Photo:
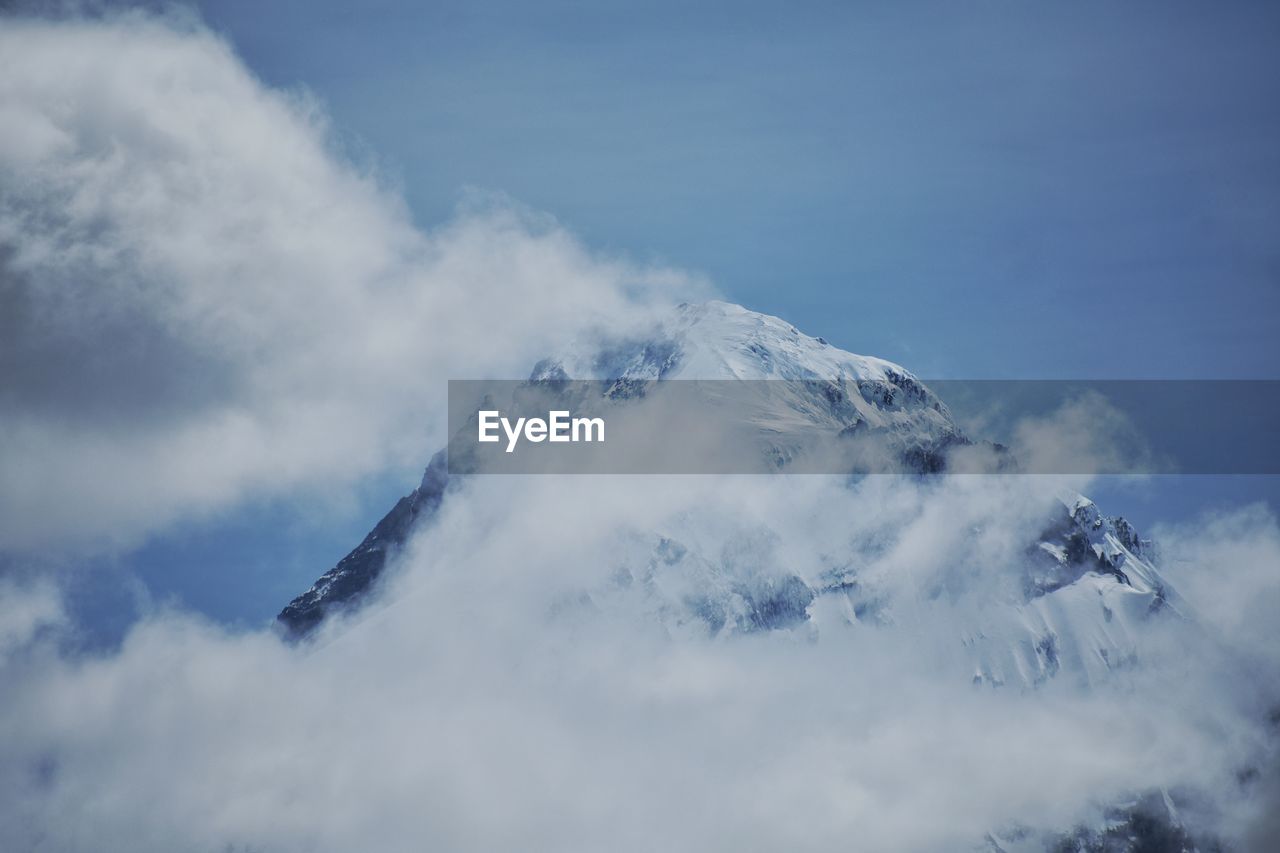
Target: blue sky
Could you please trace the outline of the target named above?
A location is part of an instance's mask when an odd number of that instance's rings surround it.
[[[308,87],[324,101],[341,130],[401,183],[416,218],[426,226],[446,218],[465,186],[499,191],[558,217],[593,246],[704,271],[731,297],[851,349],[897,360],[923,376],[1027,378],[1267,378],[1276,372],[1275,318],[1280,304],[1280,75],[1280,9],[1268,3],[895,4],[682,4],[217,2],[201,8],[269,84]]]
[[[559,219],[593,249],[701,272],[732,300],[781,317],[848,350],[890,358],[926,378],[1276,378],[1280,280],[1280,10],[1273,4],[796,4],[420,3],[234,2],[200,3],[199,14],[268,86],[312,93],[328,114],[349,158],[373,166],[404,195],[414,221],[427,229],[447,221],[468,189],[498,192]],[[417,479],[415,465],[364,478],[339,507],[265,497],[182,520],[149,537],[140,549],[99,561],[100,579],[138,574],[156,599],[177,600],[221,620],[260,623],[342,556]],[[1208,504],[1274,496],[1270,480],[1203,478],[1096,495],[1105,506],[1145,521],[1186,517]],[[103,595],[81,595],[107,623],[125,609],[130,593],[105,582]]]

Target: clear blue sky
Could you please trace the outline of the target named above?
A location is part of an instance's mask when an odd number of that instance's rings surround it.
[[[1280,279],[1280,7],[1273,3],[971,3],[785,4],[384,2],[229,2],[200,3],[201,14],[271,86],[306,87],[321,99],[356,157],[370,159],[401,185],[419,224],[445,221],[465,187],[496,190],[559,218],[592,247],[702,271],[732,300],[783,318],[846,349],[899,361],[923,377],[1104,378],[1276,378]],[[173,595],[220,618],[257,621],[271,614],[352,546],[412,480],[371,483],[345,524],[310,529],[296,507],[261,507],[172,531],[120,565],[141,572],[160,596]],[[1190,495],[1128,498],[1131,515],[1185,514],[1219,493],[1205,485]],[[1256,483],[1222,487],[1237,498],[1269,491]],[[177,560],[192,568],[180,576],[166,570]]]
[[[203,3],[203,13],[269,84],[309,87],[326,103],[339,127],[401,181],[417,219],[426,226],[445,218],[466,185],[501,191],[563,220],[592,245],[707,272],[730,297],[850,348],[899,361],[923,376],[1146,378],[1274,377],[1276,373],[1275,321],[1280,305],[1280,8],[1272,3],[829,3],[687,3],[234,2]]]

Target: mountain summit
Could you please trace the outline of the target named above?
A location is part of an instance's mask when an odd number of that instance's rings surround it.
[[[970,444],[943,401],[907,370],[886,360],[852,354],[804,333],[782,320],[724,302],[680,305],[645,335],[576,344],[534,366],[529,380],[599,379],[601,394],[615,394],[624,383],[671,379],[802,380],[783,384],[792,398],[768,403],[817,430],[836,432],[860,427],[892,434],[910,470],[925,474],[944,470],[947,449]],[[1026,544],[1018,590],[1005,606],[987,609],[972,625],[957,626],[958,639],[969,651],[975,683],[1036,685],[1067,671],[1088,682],[1133,662],[1136,624],[1163,610],[1178,611],[1178,598],[1154,565],[1153,548],[1122,518],[1107,517],[1083,496],[1067,495]],[[712,634],[806,628],[817,632],[833,622],[875,622],[894,619],[901,607],[870,579],[859,574],[856,555],[836,560],[822,572],[805,574],[781,565],[757,565],[745,572],[726,565],[724,554],[657,531],[623,573],[645,591],[655,616],[682,626],[695,625]],[[399,501],[352,552],[282,610],[277,620],[290,637],[303,638],[331,614],[353,611],[371,597],[391,560],[454,493],[444,450],[433,456],[417,489]]]
[[[798,405],[799,412],[819,427],[835,431],[851,427],[862,420],[880,428],[893,425],[917,435],[916,447],[943,447],[963,437],[942,401],[905,369],[886,360],[849,353],[803,333],[785,321],[726,302],[714,301],[696,304],[682,303],[643,336],[604,339],[569,345],[564,352],[536,363],[529,380],[598,379],[611,384],[672,379],[725,380],[814,380],[852,384],[859,393],[850,396],[848,411],[833,416],[826,400],[816,406]],[[301,637],[312,631],[328,614],[353,609],[373,590],[391,554],[401,548],[416,526],[435,515],[449,488],[447,454],[442,450],[431,459],[419,487],[398,502],[355,549],[282,610],[277,619],[290,637]]]

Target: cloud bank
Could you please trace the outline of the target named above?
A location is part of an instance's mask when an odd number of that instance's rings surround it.
[[[965,849],[1018,823],[1062,832],[1155,785],[1175,792],[1187,828],[1245,841],[1268,812],[1263,778],[1275,761],[1265,721],[1276,673],[1273,644],[1257,640],[1266,612],[1200,629],[1181,620],[1153,621],[1134,646],[1141,664],[1084,687],[1067,672],[1038,689],[974,687],[959,636],[1014,600],[1021,542],[1042,523],[1044,485],[1029,478],[952,477],[932,488],[901,478],[870,478],[854,489],[836,478],[596,478],[573,489],[556,477],[473,480],[413,542],[380,601],[303,647],[286,646],[267,632],[231,633],[175,611],[139,623],[118,652],[88,658],[62,655],[43,592],[5,601],[42,616],[4,617],[8,639],[0,723],[0,827],[17,849],[171,850],[526,849],[552,850]],[[684,590],[643,583],[644,567],[662,551],[661,537],[677,541],[723,575],[749,581],[787,570],[811,576],[835,561],[857,560],[858,578],[885,604],[880,619],[849,622],[824,618],[788,631],[715,638],[700,624],[671,618],[670,605]],[[1256,582],[1280,561],[1276,519],[1252,515],[1200,529],[1174,579],[1223,607],[1248,613]],[[1270,649],[1265,666],[1249,656]]]
[[[540,354],[608,317],[611,324],[642,319],[649,304],[706,289],[688,276],[592,255],[556,224],[496,198],[468,205],[450,222],[429,233],[414,227],[398,193],[342,153],[319,105],[305,93],[274,91],[255,79],[221,38],[186,20],[120,14],[90,21],[6,18],[0,30],[0,443],[0,548],[96,548],[128,545],[176,518],[231,506],[245,497],[340,486],[389,466],[417,465],[440,440],[445,378],[519,375]]]

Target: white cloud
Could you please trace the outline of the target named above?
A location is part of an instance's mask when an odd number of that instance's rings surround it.
[[[705,286],[672,271],[644,269],[590,254],[553,222],[496,198],[464,208],[453,221],[428,234],[415,228],[399,196],[335,152],[322,110],[305,94],[274,91],[253,78],[223,41],[195,24],[128,15],[93,21],[5,20],[0,40],[0,342],[0,543],[10,548],[93,547],[127,544],[183,515],[225,507],[245,497],[343,483],[390,465],[417,466],[439,440],[445,378],[468,376],[520,376],[543,351],[607,318],[642,318],[647,306],[675,291],[698,293]]]
[[[1268,673],[1267,682],[1280,681],[1280,647],[1275,626],[1280,625],[1280,532],[1273,514],[1260,503],[1230,513],[1208,512],[1193,525],[1159,528],[1154,531],[1167,557],[1167,575],[1197,606],[1197,616],[1220,641],[1251,657],[1251,671]]]
[[[1011,443],[1012,455],[1025,470],[1036,472],[1091,474],[1096,473],[1114,473],[1139,475],[1145,472],[1158,470],[1163,461],[1155,457],[1141,434],[1124,413],[1097,391],[1091,390],[1067,400],[1046,416],[1028,416],[1020,418],[1015,423]]]
[[[926,487],[901,478],[871,478],[852,491],[835,478],[489,478],[476,479],[446,505],[440,524],[421,533],[381,601],[305,648],[284,647],[269,633],[229,633],[179,613],[162,613],[137,625],[119,652],[92,659],[59,656],[47,642],[3,662],[6,698],[0,705],[0,820],[13,844],[108,850],[231,849],[307,850],[520,849],[823,849],[855,839],[870,849],[961,849],[1015,819],[1064,830],[1102,804],[1155,785],[1192,785],[1222,799],[1215,827],[1232,837],[1248,829],[1258,806],[1234,774],[1264,758],[1266,739],[1247,699],[1251,686],[1222,676],[1223,646],[1196,631],[1152,629],[1142,653],[1154,663],[1083,691],[1065,677],[1032,691],[972,687],[955,629],[999,600],[1020,564],[1010,546],[1034,526],[1032,478],[954,478]],[[618,582],[619,570],[643,568],[659,535],[672,536],[734,578],[779,571],[815,572],[856,555],[861,576],[890,601],[887,625],[819,623],[816,639],[809,629],[717,640],[663,612],[663,590]],[[1240,571],[1263,572],[1276,526],[1271,519]],[[961,582],[941,592],[934,581],[959,566]]]

